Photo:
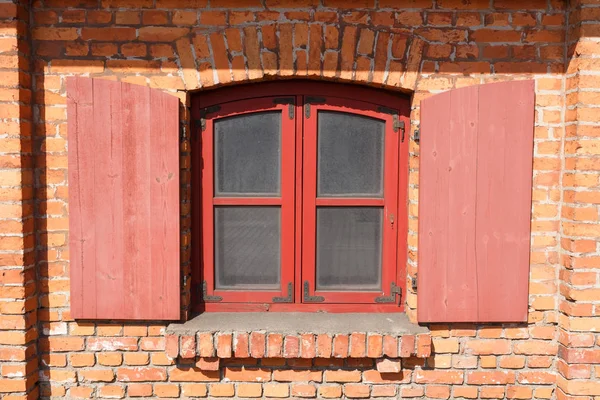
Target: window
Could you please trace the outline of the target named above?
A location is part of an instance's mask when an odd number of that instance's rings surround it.
[[[199,120],[197,137],[193,142],[193,276],[203,289],[194,300],[196,310],[233,311],[397,311],[402,308],[401,293],[405,278],[406,236],[407,143],[403,125],[407,123],[408,104],[404,98],[370,89],[306,82],[263,84],[219,90],[198,95],[193,101],[193,118]]]

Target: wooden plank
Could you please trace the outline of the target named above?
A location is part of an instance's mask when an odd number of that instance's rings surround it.
[[[96,295],[93,280],[95,273],[95,229],[84,222],[94,218],[93,204],[93,192],[85,183],[93,181],[94,167],[94,149],[90,146],[86,146],[86,142],[93,140],[94,129],[93,120],[93,92],[92,81],[78,77],[74,77],[67,80],[67,99],[69,154],[68,161],[70,227],[69,238],[71,261],[70,260],[71,315],[76,318],[88,315],[93,318],[96,312],[95,301]]]
[[[153,297],[147,307],[151,307],[165,319],[178,319],[180,313],[179,268],[164,268],[165,265],[179,265],[179,254],[180,250],[179,237],[179,135],[179,100],[175,97],[156,90],[150,90],[150,145],[151,153],[149,157],[152,161],[150,167],[150,204],[151,268],[151,293]]]
[[[94,226],[98,240],[95,247],[99,250],[95,257],[96,272],[91,283],[96,291],[96,318],[100,315],[110,318],[117,318],[126,306],[120,292],[124,273],[123,216],[122,200],[124,191],[122,179],[123,163],[121,107],[121,86],[119,82],[94,80],[93,105],[93,116],[94,126],[90,131],[94,136],[89,140],[93,145],[95,169],[94,168],[93,184],[88,184],[89,191],[93,191]],[[86,290],[92,289],[86,285]]]
[[[531,199],[533,157],[534,104],[534,81],[513,81],[480,86],[479,123],[484,128],[479,131],[477,187],[476,248],[480,298],[479,303],[479,321],[527,321],[530,244]]]
[[[179,319],[179,187],[178,100],[173,96],[143,87],[117,82],[78,77],[68,79],[68,109],[70,210],[71,282],[71,310],[73,318],[98,319],[135,319],[172,320]],[[163,175],[171,178],[163,180]]]
[[[497,322],[526,320],[529,253],[533,130],[533,90],[532,81],[496,84],[463,88],[440,94],[423,101],[421,107],[421,123],[419,203],[418,298],[417,314],[419,322]]]

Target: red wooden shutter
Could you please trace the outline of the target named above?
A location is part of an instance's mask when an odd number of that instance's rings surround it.
[[[419,199],[418,284],[418,322],[514,322],[527,321],[530,241],[531,195],[534,111],[534,81],[513,81],[456,89],[431,97],[421,102],[421,125]]]
[[[68,144],[71,305],[71,317],[90,319],[130,319],[173,320],[180,318],[179,259],[179,148],[178,123],[179,105],[176,97],[146,87],[105,80],[75,77],[67,80],[68,114]]]

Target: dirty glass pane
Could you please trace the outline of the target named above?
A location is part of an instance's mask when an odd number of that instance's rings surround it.
[[[255,207],[222,206],[215,208],[214,220],[215,226],[215,288],[220,289],[261,289],[274,290],[279,289],[280,275],[280,208],[271,206]]]
[[[383,197],[383,158],[385,121],[352,114],[338,112],[318,111],[318,165],[317,190],[318,196],[327,197]]]
[[[240,115],[216,120],[214,124],[215,190],[215,196],[275,196],[280,194],[281,144],[281,112],[275,111]]]
[[[317,283],[315,287],[319,290],[380,290],[381,284],[382,252],[382,223],[383,209],[379,207],[317,207],[316,271]]]

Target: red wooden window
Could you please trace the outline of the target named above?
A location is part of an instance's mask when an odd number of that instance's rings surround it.
[[[193,251],[196,310],[349,311],[388,311],[402,309],[401,293],[406,249],[407,140],[403,131],[408,122],[408,105],[405,99],[373,90],[307,82],[263,84],[246,88],[224,89],[193,98],[193,112],[197,136],[193,141],[194,228]]]

